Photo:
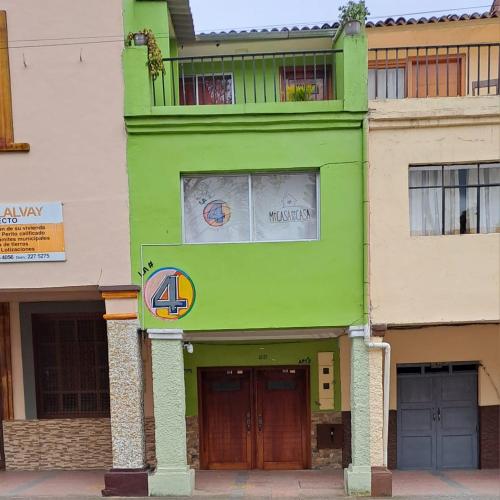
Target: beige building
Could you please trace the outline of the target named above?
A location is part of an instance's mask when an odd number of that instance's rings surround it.
[[[108,373],[108,330],[129,306],[126,302],[137,294],[131,286],[129,247],[128,194],[126,168],[126,137],[123,121],[123,84],[121,57],[124,42],[121,0],[34,1],[26,0],[3,0],[0,13],[0,211],[0,468],[33,470],[59,468],[107,468],[113,466],[110,415],[110,385]]]
[[[500,120],[499,73],[500,27],[498,18],[488,14],[419,21],[389,20],[369,30],[369,277],[372,326],[392,347],[389,434],[389,467],[404,469],[499,468],[500,338]]]

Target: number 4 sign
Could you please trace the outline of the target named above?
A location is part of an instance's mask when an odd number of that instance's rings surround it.
[[[165,320],[176,320],[181,318],[187,314],[191,309],[195,300],[195,290],[193,282],[187,274],[181,270],[176,268],[161,268],[151,275],[147,281],[144,288],[144,300],[148,308],[153,315]]]

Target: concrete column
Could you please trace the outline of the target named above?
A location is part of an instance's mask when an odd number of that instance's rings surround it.
[[[107,320],[111,418],[113,468],[105,476],[105,488],[102,495],[109,496],[134,496],[147,494],[147,473],[145,469],[145,449],[144,426],[142,361],[138,331],[139,324],[137,320]]]
[[[149,477],[149,494],[160,496],[191,496],[194,488],[194,470],[190,469],[187,462],[185,408],[185,391],[182,334],[178,333],[150,333],[152,349],[153,389],[155,424],[155,436],[157,467],[156,472]]]
[[[352,462],[344,471],[345,490],[348,495],[357,495],[362,496],[371,494],[371,468],[370,445],[370,389],[369,366],[369,351],[364,341],[364,331],[362,327],[351,327],[348,334],[351,339],[351,432]]]

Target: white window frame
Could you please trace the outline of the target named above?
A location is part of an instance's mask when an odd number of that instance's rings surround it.
[[[320,230],[321,225],[320,222],[320,170],[308,170],[292,171],[280,170],[278,171],[257,171],[249,173],[245,172],[218,173],[214,172],[204,174],[198,173],[194,174],[186,173],[182,173],[180,178],[181,204],[181,225],[182,243],[186,245],[207,245],[230,244],[255,244],[278,243],[288,243],[314,241],[318,241],[321,239]],[[247,176],[249,195],[249,205],[248,209],[249,219],[249,228],[250,240],[232,241],[204,242],[187,242],[185,237],[184,188],[184,178],[204,178],[211,175],[219,177],[226,176],[236,176],[240,177]],[[303,174],[315,172],[316,188],[316,228],[317,238],[312,238],[285,240],[255,240],[253,215],[252,196],[252,187],[251,176],[256,175]]]

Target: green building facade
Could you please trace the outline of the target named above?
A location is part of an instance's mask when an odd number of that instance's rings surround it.
[[[346,390],[341,381],[339,339],[352,325],[363,324],[365,311],[364,288],[364,180],[367,55],[365,32],[349,35],[339,31],[326,37],[285,37],[270,33],[194,37],[188,9],[179,11],[179,2],[124,0],[125,32],[135,33],[145,28],[152,29],[163,55],[164,72],[152,79],[147,67],[148,47],[131,44],[123,53],[126,96],[127,157],[129,174],[132,275],[141,292],[138,306],[140,327],[151,340],[152,395],[146,395],[146,415],[154,416],[157,468],[149,477],[149,494],[192,494],[194,468],[284,469],[313,468],[327,465],[341,467],[350,443],[323,445],[321,432],[346,434],[342,426],[341,391]],[[146,392],[150,374],[145,370]]]

